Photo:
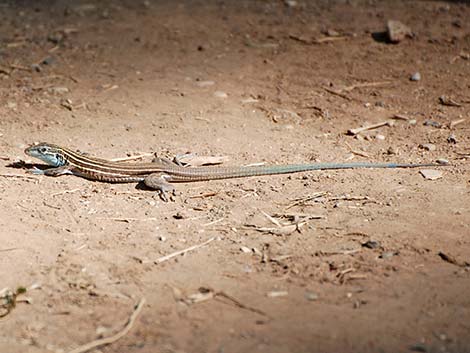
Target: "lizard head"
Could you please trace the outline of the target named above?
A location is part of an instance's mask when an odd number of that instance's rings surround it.
[[[38,143],[40,144],[35,144],[25,149],[25,153],[29,156],[39,159],[49,165],[56,167],[60,167],[66,164],[66,159],[60,147],[56,145],[48,143]]]

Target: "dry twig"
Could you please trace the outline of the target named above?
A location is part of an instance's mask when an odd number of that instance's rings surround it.
[[[355,150],[347,143],[346,142],[346,146],[349,148],[350,152],[356,155],[358,155],[366,158],[370,158],[370,155],[369,155],[365,152],[357,150]]]
[[[460,119],[452,121],[451,121],[449,125],[450,130],[451,129],[460,124],[466,121],[466,119]]]
[[[52,194],[51,196],[57,196],[65,194],[74,193],[79,191],[82,189],[76,188],[78,189],[66,190]]]
[[[359,83],[349,86],[343,87],[345,88],[340,89],[340,92],[346,91],[344,92],[349,92],[357,88],[361,88],[374,87],[386,85],[393,83],[390,81],[380,81],[378,82],[369,82]]]
[[[438,254],[439,257],[443,260],[457,266],[462,267],[470,267],[470,263],[461,261],[458,260],[451,255],[445,253],[441,251]]]
[[[111,344],[118,340],[127,334],[133,326],[145,303],[145,298],[142,298],[136,306],[134,310],[126,324],[123,329],[119,332],[112,336],[99,339],[93,341],[72,350],[68,353],[84,353],[92,350],[96,348]]]
[[[348,132],[349,135],[356,135],[364,131],[370,130],[385,126],[389,126],[390,127],[394,125],[394,122],[390,120],[388,120],[383,122],[382,122],[354,129],[349,129]]]
[[[326,195],[326,192],[318,192],[308,196],[307,197],[295,199],[294,202],[293,202],[284,208],[284,210],[287,210],[291,208],[296,206],[305,204],[306,202],[311,201],[318,198],[323,196]]]
[[[330,42],[344,40],[351,38],[348,36],[337,36],[335,37],[326,37],[318,38],[313,40],[312,43],[319,44],[327,42]]]
[[[207,287],[200,287],[196,293],[187,296],[183,294],[181,289],[171,286],[169,287],[172,288],[174,296],[177,301],[185,303],[187,305],[198,303],[213,299],[223,298],[229,301],[234,304],[238,307],[242,309],[250,311],[267,317],[268,315],[262,311],[258,309],[248,306],[242,303],[238,300],[233,297],[222,291],[215,291],[214,289]]]
[[[259,314],[263,316],[268,316],[267,314],[260,310],[255,308],[250,307],[242,303],[236,299],[222,291],[220,291],[215,293],[215,297],[222,297],[230,301],[240,308]]]
[[[37,177],[31,175],[17,174],[0,174],[0,177],[11,178],[15,178],[32,179],[37,180]]]
[[[348,96],[344,94],[339,91],[329,88],[325,87],[324,90],[332,94],[340,97],[349,101],[350,101],[353,99]]]
[[[137,160],[141,159],[145,157],[153,156],[153,153],[141,153],[141,154],[133,156],[124,157],[111,159],[111,161],[116,162],[123,162],[128,161]]]
[[[154,261],[155,264],[159,264],[166,261],[170,260],[170,259],[175,257],[197,249],[205,246],[214,240],[215,240],[215,237],[213,237],[206,241],[206,242],[196,245],[190,247],[167,255],[159,258]]]

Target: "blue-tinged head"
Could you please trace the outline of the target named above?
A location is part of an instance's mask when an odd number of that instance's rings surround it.
[[[64,166],[67,162],[62,150],[59,146],[53,144],[47,143],[40,143],[31,146],[25,149],[25,153],[29,156],[37,158],[51,166],[58,167]]]

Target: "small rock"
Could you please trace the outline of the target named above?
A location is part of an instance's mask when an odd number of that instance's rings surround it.
[[[166,241],[166,237],[164,236],[160,236],[158,237],[159,241],[165,242]]]
[[[449,143],[456,144],[457,142],[457,140],[455,134],[452,133],[447,139],[448,144]]]
[[[440,96],[439,99],[439,103],[446,106],[461,107],[462,105],[451,98],[446,96]]]
[[[396,147],[390,146],[387,150],[387,154],[390,155],[397,155],[398,153],[398,151]]]
[[[288,295],[288,292],[286,291],[272,291],[267,293],[267,297],[272,298],[283,297]]]
[[[439,164],[444,165],[448,165],[450,164],[449,160],[442,158],[438,159],[435,161]]]
[[[372,240],[368,240],[367,242],[361,244],[361,246],[367,248],[372,249],[376,249],[380,247],[380,243],[377,241]]]
[[[174,216],[173,214],[173,218],[179,220],[187,218],[185,216],[185,215],[179,212],[177,212]]]
[[[415,119],[410,119],[408,122],[409,125],[416,125],[417,124],[417,120]]]
[[[243,253],[252,253],[252,250],[250,248],[243,246],[241,246],[240,249]]]
[[[389,20],[387,23],[387,35],[389,40],[393,43],[398,43],[407,37],[408,37],[412,38],[413,34],[410,28],[402,23],[398,21],[393,20]]]
[[[385,136],[380,134],[378,134],[374,137],[378,140],[382,140],[381,141],[385,140]]]
[[[397,255],[397,253],[392,251],[388,251],[390,252],[383,252],[379,257],[379,258],[384,259],[388,259],[396,255]]]
[[[102,326],[98,326],[95,331],[97,336],[100,337],[102,337],[110,330],[106,327]]]
[[[243,104],[256,103],[260,101],[257,99],[251,98],[247,98],[240,101],[242,102],[241,103]]]
[[[295,0],[284,0],[284,4],[288,7],[292,8],[298,6],[298,2]]]
[[[332,29],[328,29],[323,33],[326,35],[330,37],[339,37],[340,35],[340,33],[339,32]]]
[[[428,169],[422,169],[424,170],[420,170],[420,174],[426,179],[431,180],[436,180],[442,178],[443,174],[444,173],[438,170]]]
[[[307,291],[305,294],[305,298],[309,301],[316,301],[318,298],[318,294],[317,294],[313,292]]]
[[[46,57],[42,62],[43,65],[50,65],[54,64],[56,60],[52,57]]]
[[[428,151],[434,151],[436,150],[436,146],[434,144],[428,143],[427,144],[423,144],[419,146],[421,148]]]
[[[419,343],[412,345],[410,348],[411,351],[416,352],[428,352],[428,349],[426,345],[422,343]]]
[[[424,120],[426,121],[422,124],[425,126],[431,126],[437,128],[441,128],[442,125],[438,122],[430,120]]]
[[[457,28],[462,28],[462,24],[460,20],[454,20],[451,22],[452,26],[453,26]]]
[[[51,42],[56,45],[63,41],[64,37],[64,34],[61,32],[55,32],[57,33],[50,34],[47,38],[47,40]]]
[[[206,87],[214,85],[216,83],[213,81],[208,80],[206,81],[199,81],[197,82],[197,86],[202,87]]]
[[[57,94],[64,94],[69,92],[69,89],[66,87],[62,87],[58,86],[56,87],[52,87],[48,88],[48,90],[50,93]]]
[[[42,69],[40,65],[38,64],[32,64],[31,67],[31,69],[35,71],[36,72],[41,72]]]
[[[227,93],[226,93],[222,91],[215,91],[214,94],[215,97],[220,98],[226,98],[228,97]]]
[[[413,81],[420,81],[421,79],[421,74],[418,72],[415,73],[410,76],[410,80]]]
[[[12,101],[8,101],[10,102],[7,102],[7,108],[11,109],[13,109],[11,110],[16,109],[17,105],[17,103]]]

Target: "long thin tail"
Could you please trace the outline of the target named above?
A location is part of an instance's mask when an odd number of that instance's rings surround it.
[[[429,167],[442,166],[442,164],[413,164],[391,163],[378,163],[357,162],[353,163],[326,163],[304,164],[281,165],[261,166],[233,167],[208,167],[178,168],[167,170],[170,177],[167,181],[179,182],[198,181],[235,178],[254,176],[285,174],[319,170],[351,169],[368,168],[408,168]]]

